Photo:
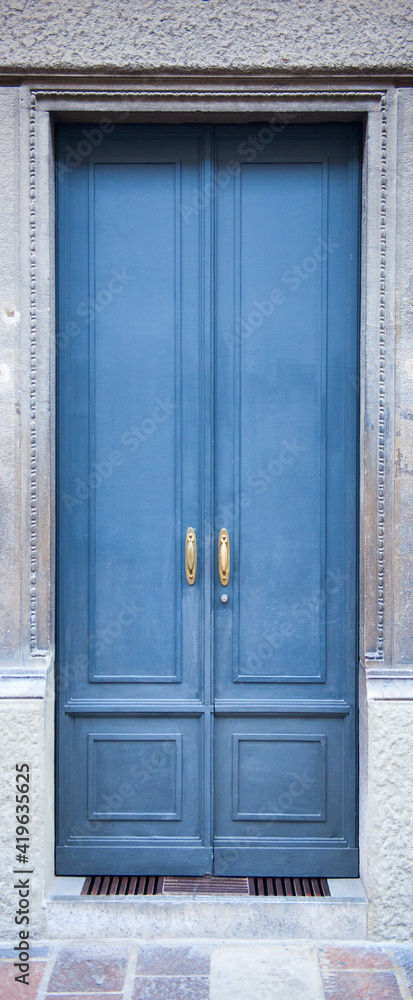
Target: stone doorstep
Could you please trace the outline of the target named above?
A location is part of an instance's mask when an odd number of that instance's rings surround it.
[[[128,936],[174,938],[302,938],[324,940],[358,940],[367,938],[367,902],[360,879],[328,879],[331,896],[319,899],[294,897],[206,896],[158,896],[104,897],[79,896],[85,879],[58,877],[51,884],[49,898],[45,900],[46,921],[45,936],[54,939],[75,937],[98,938]]]
[[[367,902],[361,878],[328,878],[327,880],[330,891],[330,899],[337,899]],[[79,898],[86,876],[74,877],[57,876],[53,878],[50,887],[49,900],[66,898],[70,899]],[[311,898],[289,897],[288,902],[313,902]],[[264,897],[279,902],[287,899],[287,897],[277,897]],[[126,898],[122,897],[99,897],[100,899],[105,898],[111,901]],[[320,897],[317,902],[326,902],[329,897]],[[263,897],[251,897],[255,899],[263,899]],[[158,897],[143,897],[146,899]],[[193,898],[192,892],[189,898]],[[137,895],[134,899],[140,899]],[[197,894],[198,898],[202,894]]]

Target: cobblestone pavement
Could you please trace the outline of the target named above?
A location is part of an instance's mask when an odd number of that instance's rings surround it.
[[[14,965],[17,956],[12,947],[0,946],[0,1000],[119,1000],[402,1000],[413,1000],[413,945],[358,943],[319,943],[311,941],[231,941],[205,940],[158,942],[100,940],[95,943],[68,941],[33,945],[28,985],[15,981],[19,971]]]

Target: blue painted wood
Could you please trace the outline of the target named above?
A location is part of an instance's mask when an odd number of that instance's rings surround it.
[[[58,127],[58,382],[59,386],[58,541],[59,811],[56,870],[63,874],[114,871],[187,874],[246,874],[353,875],[357,874],[355,772],[357,387],[359,126],[291,126],[279,131],[253,126],[115,126],[83,157],[82,126]],[[217,537],[222,526],[231,534],[231,576],[224,605],[217,569]],[[194,588],[187,585],[183,563],[185,532],[190,524],[198,532],[198,574]],[[209,800],[214,759],[214,807]]]
[[[204,643],[204,480],[203,429],[212,422],[201,400],[206,399],[202,384],[206,308],[202,245],[208,236],[198,211],[186,217],[184,209],[204,176],[208,136],[203,128],[116,127],[73,167],[70,152],[84,149],[82,127],[64,126],[58,129],[58,234],[59,526],[59,756],[58,785],[61,790],[57,858],[58,872],[82,873],[92,867],[94,871],[141,870],[194,874],[212,871],[210,821],[210,687],[205,678]],[[199,555],[197,582],[190,588],[185,577],[184,538],[189,525],[197,532]],[[159,705],[159,718],[141,712],[145,703]],[[123,714],[133,700],[141,706],[140,716]],[[86,699],[89,714],[76,713]],[[153,859],[155,837],[157,845],[156,866]]]
[[[217,128],[217,166],[222,172],[232,160],[238,164],[219,196],[217,209],[216,534],[225,526],[232,542],[228,603],[220,604],[221,588],[216,570],[215,688],[217,709],[223,706],[215,728],[215,870],[220,874],[315,874],[315,847],[325,875],[357,875],[355,744],[357,482],[357,359],[359,191],[359,138],[357,126],[290,126],[272,137],[267,128],[257,150],[241,126]],[[352,708],[348,716],[313,718],[311,711],[283,718],[282,704],[313,700],[331,705],[346,699]],[[248,719],[248,703],[254,701],[254,715]],[[271,700],[278,708],[268,715]],[[232,712],[225,719],[225,704]]]

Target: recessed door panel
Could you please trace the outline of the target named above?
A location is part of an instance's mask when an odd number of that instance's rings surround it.
[[[278,870],[279,863],[296,875],[304,858],[301,852],[317,850],[318,855],[312,855],[311,870],[316,870],[314,857],[319,857],[318,874],[329,864],[327,852],[332,851],[333,867],[337,865],[337,851],[342,853],[342,871],[350,873],[354,863],[354,853],[347,849],[348,797],[352,792],[349,788],[345,750],[349,735],[347,718],[337,718],[280,716],[222,717],[217,720],[215,731],[215,766],[219,779],[216,783],[215,867],[218,874],[225,874],[230,869],[239,874],[242,869],[248,875]],[[278,862],[281,851],[283,860]]]
[[[180,334],[176,246],[179,242],[179,208],[174,195],[180,172],[175,163],[119,164],[94,164],[90,183],[94,227],[90,238],[91,276],[96,304],[93,317],[94,334],[90,352],[91,461],[102,481],[91,494],[91,631],[101,639],[89,677],[96,681],[122,680],[177,681],[181,672],[181,634],[177,605],[180,600],[180,552],[179,535],[182,460],[178,402],[181,393]],[[129,619],[122,612],[126,597],[132,603]],[[104,640],[113,636],[117,644]],[[154,462],[154,449],[160,458]]]

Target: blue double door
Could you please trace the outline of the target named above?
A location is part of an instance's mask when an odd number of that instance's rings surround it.
[[[356,759],[357,351],[358,302],[359,126],[260,123],[244,125],[61,125],[57,129],[58,383],[57,873],[344,876],[357,875]]]

